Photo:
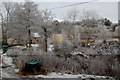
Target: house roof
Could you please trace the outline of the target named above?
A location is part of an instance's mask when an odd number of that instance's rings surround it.
[[[80,38],[83,39],[92,39],[94,37],[90,37],[92,36],[87,33],[80,33]]]
[[[35,37],[40,37],[39,33],[33,33],[32,36]]]
[[[61,34],[63,32],[61,31],[66,31],[70,29],[70,26],[66,25],[57,25],[56,27],[55,25],[52,31],[52,33],[57,34]]]

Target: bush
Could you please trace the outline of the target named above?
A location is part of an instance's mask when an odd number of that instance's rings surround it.
[[[92,55],[87,58],[81,57],[83,56],[72,55],[68,58],[67,56],[67,60],[65,57],[56,57],[56,53],[48,52],[44,52],[42,53],[31,55],[20,55],[16,58],[15,59],[15,64],[21,71],[24,68],[25,64],[26,61],[34,59],[37,60],[42,60],[43,62],[43,64],[42,69],[45,70],[43,71],[48,73],[51,72],[57,72],[66,73],[83,74],[87,74],[96,75],[107,76],[120,77],[120,68],[119,70],[120,64],[118,56],[114,55],[94,55],[94,56]]]

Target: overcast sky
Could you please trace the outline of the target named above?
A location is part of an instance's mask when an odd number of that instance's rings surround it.
[[[52,11],[56,16],[56,18],[61,20],[61,18],[62,20],[67,11],[73,8],[76,8],[81,11],[86,10],[92,10],[96,11],[97,14],[101,17],[107,18],[114,22],[117,22],[118,20],[118,1],[120,0],[97,0],[99,1],[95,1],[90,3],[82,4],[70,7],[62,8],[60,8],[52,10]],[[39,4],[40,9],[49,9],[61,6],[69,5],[71,4],[78,3],[86,1],[93,1],[91,0],[83,0],[85,1],[81,0],[49,0],[51,1],[47,0],[27,0],[25,1],[30,1],[41,2]],[[16,0],[3,0],[1,1],[12,2],[16,2]],[[25,0],[17,0],[17,2],[20,2]]]
[[[79,2],[90,1],[92,0],[0,0],[0,1],[5,2],[21,2],[28,1],[41,2]],[[116,2],[120,1],[120,0],[97,0],[97,2]]]
[[[82,4],[74,6],[62,8],[53,9],[52,12],[55,13],[56,17],[56,18],[60,19],[64,19],[63,18],[67,12],[69,10],[73,8],[76,8],[81,11],[86,10],[92,10],[96,12],[99,16],[105,18],[105,17],[109,19],[114,22],[117,22],[118,20],[118,3],[116,2],[92,2],[90,3]],[[76,3],[77,2],[72,3],[74,2],[40,2],[42,3],[38,3],[40,4],[40,8],[43,9],[49,9],[57,7],[62,6],[68,5]]]

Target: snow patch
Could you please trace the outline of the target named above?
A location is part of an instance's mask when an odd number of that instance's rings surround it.
[[[49,45],[48,51],[53,51],[54,47],[54,45]]]
[[[40,37],[39,33],[33,33],[33,36],[36,37]]]
[[[0,53],[1,55],[3,52],[1,48]]]
[[[109,76],[99,76],[93,75],[79,74],[75,75],[71,74],[68,74],[58,73],[53,72],[47,75],[39,75],[36,77],[47,78],[106,78]],[[112,77],[108,77],[110,78],[112,78]]]
[[[90,57],[85,54],[80,52],[73,52],[70,54],[75,55],[80,55],[86,58],[87,58]]]
[[[3,62],[8,65],[13,65],[12,60],[12,58],[10,57],[5,56],[3,57],[2,55]]]
[[[4,70],[2,70],[1,77],[4,78],[17,78],[19,77],[15,75],[8,72]]]
[[[39,47],[39,44],[31,44],[32,47]]]

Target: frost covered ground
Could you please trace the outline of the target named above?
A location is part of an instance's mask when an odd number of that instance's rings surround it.
[[[94,78],[95,80],[99,78],[100,79],[107,80],[105,79],[110,80],[116,80],[112,77],[104,76],[93,75],[81,74],[75,74],[77,75],[74,74],[60,73],[53,72],[49,73],[46,75],[34,75],[24,76],[16,75],[15,73],[19,71],[19,69],[15,69],[15,66],[12,62],[12,58],[7,56],[6,54],[2,54],[2,50],[0,50],[1,60],[2,58],[1,62],[2,60],[2,64],[0,66],[1,70],[0,68],[1,72],[1,77],[4,78],[25,78],[23,77],[32,78],[52,78],[50,79],[57,78],[55,79],[60,78],[78,78],[83,79],[90,78]],[[18,50],[19,52],[20,49],[18,48],[21,48],[21,50],[26,48],[22,47],[24,48],[18,47],[16,47],[16,54]],[[33,45],[32,46],[36,47],[39,45]],[[79,54],[77,53],[74,52],[73,54],[76,55],[74,54]],[[10,52],[14,52],[12,51],[7,51]],[[82,53],[78,53],[80,54]],[[84,56],[86,56],[85,54]]]
[[[1,72],[1,77],[4,78],[19,78],[14,74],[15,70],[14,68],[15,66],[12,62],[12,58],[10,57],[8,57],[4,54],[1,55],[1,60],[2,62],[0,66],[1,70],[0,68]]]
[[[81,79],[86,78],[94,78],[107,79],[105,78],[114,79],[112,77],[104,76],[99,76],[91,75],[79,74],[75,75],[73,74],[59,73],[51,72],[53,73],[50,73],[46,75],[36,75],[32,76],[34,75],[28,76],[26,77],[31,78],[83,78]],[[11,57],[7,57],[4,53],[4,55],[2,55],[2,60],[3,62],[1,66],[3,67],[3,66],[5,67],[0,70],[2,70],[1,73],[2,73],[1,76],[3,78],[21,78],[26,76],[21,76],[14,74],[14,73],[19,70],[15,69],[14,68],[14,64],[12,62],[12,58]]]
[[[49,78],[103,78],[101,79],[109,78],[107,77],[109,76],[99,76],[93,75],[79,74],[75,75],[73,74],[59,73],[51,72],[53,73],[51,73],[47,75],[37,75],[36,77]],[[113,77],[109,77],[111,80],[112,78]]]

